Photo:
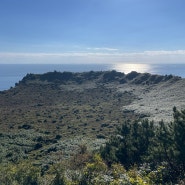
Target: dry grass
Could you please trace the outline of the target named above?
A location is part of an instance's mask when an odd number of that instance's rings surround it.
[[[1,151],[0,158],[1,162],[11,161],[15,162],[22,158],[30,158],[42,163],[51,163],[57,160],[66,158],[74,154],[78,146],[85,143],[89,149],[96,149],[104,143],[121,123],[127,119],[134,119],[148,115],[152,118],[162,118],[163,110],[167,112],[167,116],[171,114],[171,110],[174,105],[184,106],[184,101],[185,81],[176,77],[168,76],[161,76],[146,74],[141,74],[134,72],[127,75],[113,71],[109,72],[70,73],[66,72],[62,73],[55,72],[42,75],[27,75],[16,87],[6,91],[0,92],[0,127],[1,125],[0,137],[1,141],[0,146]]]

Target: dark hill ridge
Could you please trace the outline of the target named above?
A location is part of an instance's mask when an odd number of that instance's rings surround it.
[[[46,82],[58,84],[81,84],[85,83],[89,81],[93,81],[97,83],[105,83],[116,82],[122,84],[126,83],[139,84],[149,84],[147,85],[153,84],[157,84],[161,82],[165,82],[169,80],[174,81],[176,81],[180,79],[180,77],[178,77],[170,75],[160,76],[162,75],[152,75],[148,73],[138,73],[134,71],[128,74],[126,74],[119,72],[112,70],[114,71],[96,72],[93,71],[80,73],[64,72],[57,72],[57,71],[45,73],[46,74],[27,74],[20,83],[23,84],[33,82],[38,82],[38,81],[42,82]]]
[[[25,158],[30,157],[39,162],[43,160],[46,163],[51,163],[56,160],[69,156],[75,151],[79,144],[87,144],[89,148],[97,148],[106,138],[112,134],[117,127],[127,119],[134,119],[146,116],[145,112],[137,113],[136,104],[141,111],[140,104],[147,105],[142,107],[149,108],[149,103],[155,104],[156,99],[152,100],[149,98],[153,96],[153,92],[159,93],[161,89],[164,89],[164,96],[170,86],[172,89],[182,89],[184,81],[179,78],[171,75],[167,76],[152,75],[147,73],[141,73],[133,72],[126,74],[114,71],[73,73],[69,72],[58,72],[54,71],[43,74],[27,74],[15,87],[9,90],[0,92],[0,127],[1,125],[0,137],[1,141],[0,146],[0,161],[11,161],[15,162],[20,158]],[[158,102],[162,104],[163,96]],[[174,99],[170,99],[169,103],[173,103]],[[146,103],[140,101],[147,99]],[[171,110],[172,105],[168,105]],[[185,93],[181,93],[183,97]],[[176,96],[169,96],[173,98]]]

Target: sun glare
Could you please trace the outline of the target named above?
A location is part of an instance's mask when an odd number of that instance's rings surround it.
[[[151,70],[151,68],[149,64],[115,64],[113,68],[113,69],[117,71],[126,73],[126,74],[132,71],[136,71],[141,73],[150,72]]]

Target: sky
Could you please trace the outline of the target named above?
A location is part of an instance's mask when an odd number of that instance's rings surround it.
[[[34,63],[38,64],[45,63],[55,64],[72,63],[145,63],[185,63],[185,0],[0,0],[0,63]]]

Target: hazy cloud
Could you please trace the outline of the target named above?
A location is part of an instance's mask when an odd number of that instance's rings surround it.
[[[126,63],[185,63],[185,50],[180,50],[168,51],[162,50],[158,51],[154,51],[132,52],[117,52],[117,50],[112,48],[105,48],[103,49],[97,48],[93,50],[98,50],[95,52],[76,52],[54,53],[7,53],[0,53],[0,63],[48,63],[83,63],[113,63],[117,62]],[[98,51],[102,49],[103,50],[102,52]],[[107,49],[107,52],[104,51]]]
[[[97,50],[102,51],[118,51],[118,49],[114,48],[100,47],[102,48],[95,47],[97,48],[87,48],[88,50],[92,50],[99,51]]]

